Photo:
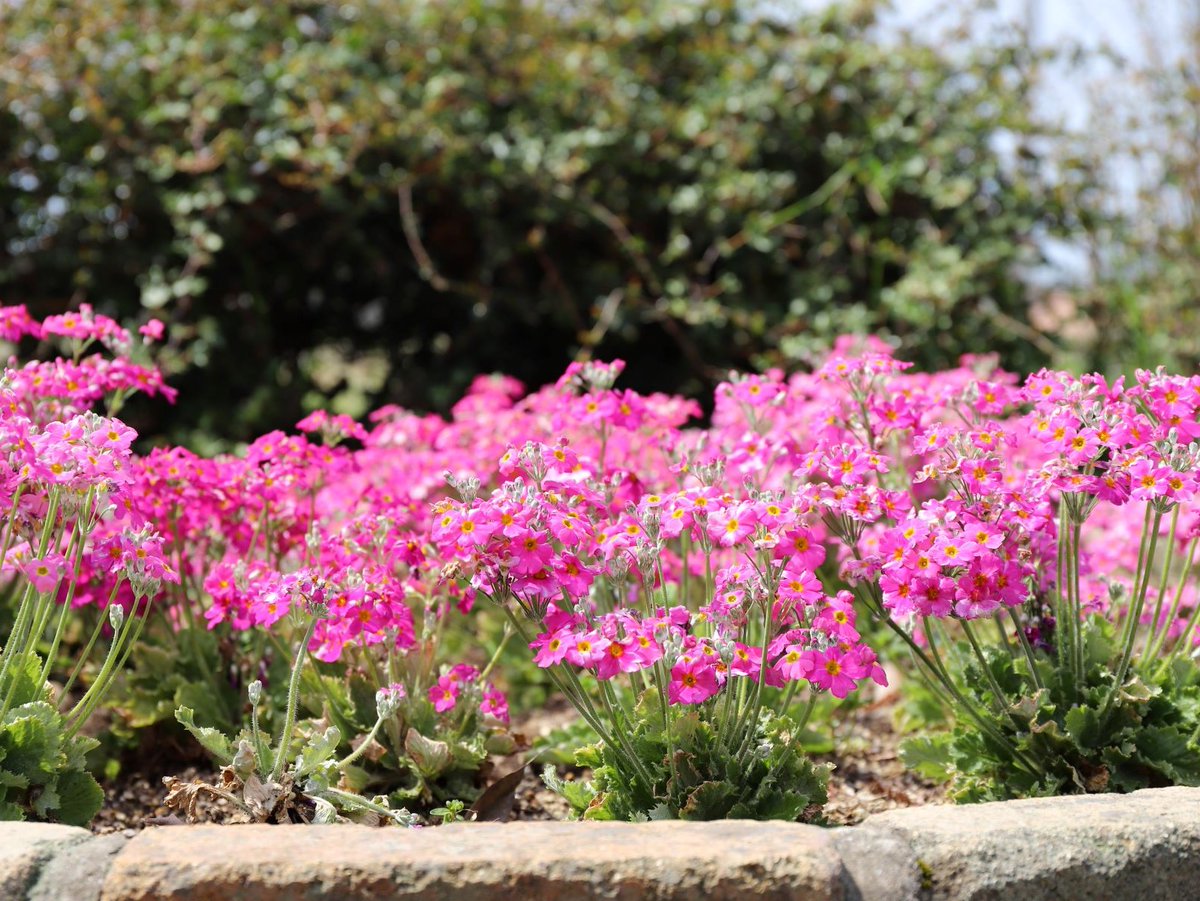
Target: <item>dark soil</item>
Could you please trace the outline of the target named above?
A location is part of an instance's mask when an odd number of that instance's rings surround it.
[[[829,781],[829,799],[824,809],[824,817],[830,825],[854,825],[870,815],[892,809],[946,803],[945,786],[933,783],[906,769],[899,756],[900,737],[892,726],[892,711],[898,697],[890,692],[838,725],[835,731],[836,753],[821,758],[835,765]]]

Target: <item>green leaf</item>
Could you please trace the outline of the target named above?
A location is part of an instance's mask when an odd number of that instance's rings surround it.
[[[451,761],[451,752],[447,743],[428,738],[420,733],[416,729],[410,728],[405,737],[405,749],[424,778],[433,778],[445,772]]]
[[[297,769],[297,775],[302,776],[316,770],[334,756],[341,741],[341,732],[336,726],[330,726],[322,732],[311,735],[302,748],[300,754]]]
[[[362,793],[371,781],[371,776],[367,769],[351,764],[342,768],[340,772],[341,778],[339,784],[346,789],[355,793]]]
[[[618,797],[610,792],[603,792],[595,795],[584,811],[582,818],[589,821],[610,821],[621,819],[617,812]]]
[[[555,769],[552,765],[547,764],[542,773],[542,779],[548,788],[563,797],[571,806],[577,816],[587,810],[596,797],[597,793],[592,783],[580,780],[567,781],[559,777]]]
[[[51,782],[41,787],[32,805],[34,813],[43,820],[51,818],[51,811],[60,806],[60,798],[56,788],[58,779]]]
[[[1177,728],[1167,727],[1153,727],[1139,730],[1134,740],[1138,752],[1145,763],[1160,771],[1173,783],[1185,785],[1200,785],[1200,753],[1195,746],[1189,743],[1190,736]]]
[[[99,740],[90,736],[76,735],[66,741],[64,748],[66,769],[89,769],[87,756],[101,744]]]
[[[603,753],[603,744],[599,742],[576,749],[574,756],[574,762],[576,766],[583,768],[595,769],[601,766],[604,760]]]
[[[11,710],[35,702],[43,702],[49,699],[47,688],[40,678],[42,662],[38,655],[32,654],[22,670],[11,666],[6,678],[6,683],[0,686],[0,699],[12,691]]]
[[[175,718],[201,745],[213,758],[219,765],[231,765],[235,752],[234,747],[230,739],[215,729],[208,727],[197,727],[194,721],[194,713],[192,709],[187,707],[181,707],[175,711]]]
[[[727,782],[708,781],[698,785],[688,796],[686,802],[680,810],[678,815],[681,820],[712,820],[722,818],[726,816],[737,794],[735,786]]]
[[[25,820],[25,812],[21,807],[14,803],[6,801],[0,801],[0,822],[7,821],[21,821]]]
[[[1099,713],[1094,708],[1077,706],[1067,712],[1064,722],[1067,733],[1079,748],[1083,750],[1089,750],[1095,748],[1100,738],[1100,722]]]
[[[104,792],[89,772],[72,770],[63,773],[58,779],[57,788],[59,796],[58,819],[67,825],[86,826],[100,810],[104,800]]]
[[[185,682],[177,687],[174,696],[174,709],[185,707],[193,711],[193,719],[214,728],[228,722],[228,714],[221,701],[219,693],[213,691],[210,685],[200,682]]]
[[[1085,664],[1087,668],[1108,666],[1112,663],[1114,648],[1111,633],[1111,628],[1105,621],[1098,617],[1090,617],[1084,628],[1084,650]]]
[[[24,789],[28,787],[30,783],[27,776],[20,774],[14,773],[4,768],[0,768],[0,788],[7,788]],[[3,793],[0,793],[1,798]]]
[[[41,784],[56,771],[62,749],[62,728],[61,717],[55,709],[45,702],[33,702],[11,710],[0,728],[0,748],[3,752],[4,765],[7,770],[26,777],[34,784]]]
[[[946,734],[936,736],[908,738],[900,744],[900,756],[905,765],[926,778],[936,781],[945,781],[950,779],[954,771],[950,753],[950,737]]]

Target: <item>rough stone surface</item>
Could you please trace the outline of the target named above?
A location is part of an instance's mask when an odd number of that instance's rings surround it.
[[[864,901],[909,897],[914,877],[920,890],[916,897],[978,901],[1019,898],[1023,901],[1094,899],[1173,900],[1200,897],[1200,790],[1183,788],[1142,790],[1126,796],[1102,795],[1027,800],[973,806],[916,808],[875,815],[854,830],[861,830],[860,842],[873,835],[897,838],[909,845],[912,863],[900,894],[889,893],[886,883],[873,883],[861,893]]]
[[[74,827],[36,823],[0,822],[0,899],[12,899],[23,898],[46,861],[52,856],[56,849],[85,841],[91,836],[86,830]]]
[[[37,880],[28,891],[27,901],[98,901],[106,874],[116,857],[129,841],[123,835],[107,835],[57,847],[52,857],[42,866]]]
[[[456,901],[572,901],[579,899],[712,899],[803,899],[837,901],[843,897],[840,865],[828,831],[804,825],[729,821],[717,823],[551,823],[465,824],[426,830],[371,829],[366,827],[193,826],[146,830],[131,841],[110,868],[101,897],[105,901],[128,901],[164,897],[197,901],[268,901],[303,898],[373,899],[452,898]]]
[[[1200,789],[1173,788],[1116,795],[1033,800],[970,806],[913,808],[880,814],[855,827],[828,830],[791,824],[732,821],[712,823],[561,823],[463,824],[426,830],[374,829],[352,826],[203,826],[148,829],[129,840],[119,836],[92,837],[86,830],[51,825],[0,823],[0,901],[127,901],[166,897],[196,901],[300,899],[454,899],[460,901],[575,901],[579,899],[804,899],[840,901],[1120,899],[1147,901],[1200,898]]]
[[[878,899],[898,899],[919,898],[921,894],[921,878],[911,846],[903,837],[888,830],[857,826],[831,830],[831,836],[843,865],[842,888],[846,901],[874,901]]]

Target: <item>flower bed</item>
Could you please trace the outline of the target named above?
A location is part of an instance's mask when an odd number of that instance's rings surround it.
[[[167,778],[165,805],[187,820],[215,799],[249,822],[429,825],[502,818],[524,774],[495,765],[534,760],[577,817],[590,820],[745,819],[822,822],[840,733],[892,672],[904,674],[897,725],[914,732],[901,751],[906,764],[964,801],[1200,784],[1200,611],[1195,584],[1200,378],[1141,371],[1131,384],[1044,370],[1021,380],[981,358],[941,373],[913,373],[876,341],[846,339],[813,372],[733,376],[718,389],[707,424],[695,402],[618,388],[621,364],[582,363],[531,395],[509,378],[482,377],[446,419],[385,407],[366,424],[321,411],[232,455],[204,459],[180,447],[133,452],[134,433],[115,417],[132,392],[171,395],[149,357],[162,326],[144,325],[141,340],[90,309],[36,323],[20,308],[3,309],[0,330],[11,341],[57,345],[63,356],[8,368],[0,413],[8,463],[3,568],[9,582],[0,677],[0,817],[87,823],[103,801],[92,771],[118,762],[139,741],[202,749],[218,775],[207,782]],[[512,729],[510,706],[528,711],[553,692],[569,701],[580,721],[539,744]]]

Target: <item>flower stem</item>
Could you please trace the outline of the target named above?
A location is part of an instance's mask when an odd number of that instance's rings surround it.
[[[301,673],[310,642],[314,633],[318,619],[314,615],[308,626],[296,654],[290,681],[284,723],[270,776],[271,781],[279,781],[291,742],[291,734],[294,727]]]

